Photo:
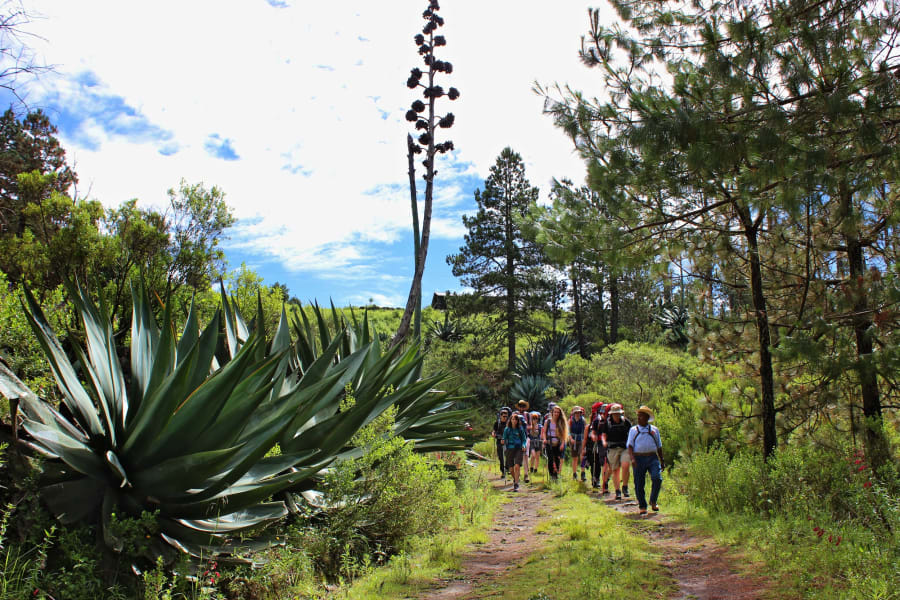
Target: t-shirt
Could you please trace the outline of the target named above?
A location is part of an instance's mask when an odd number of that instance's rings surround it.
[[[623,417],[618,424],[614,420],[611,416],[606,422],[603,431],[607,437],[607,445],[614,448],[619,447],[623,449],[626,445],[632,425],[630,421]]]
[[[502,421],[498,418],[495,422],[493,427],[493,431],[495,435],[498,440],[502,438],[503,432],[506,426],[509,421],[509,419]]]
[[[649,424],[645,426],[635,425],[629,430],[627,442],[627,447],[632,448],[635,453],[655,453],[661,446],[661,440],[658,428]]]
[[[570,420],[570,433],[577,443],[584,439],[584,433],[586,424],[584,419],[585,418],[581,417],[576,419],[574,418]]]

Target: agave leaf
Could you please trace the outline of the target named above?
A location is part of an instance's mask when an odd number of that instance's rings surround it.
[[[192,297],[188,316],[180,339],[178,342],[176,352],[176,365],[182,362],[199,339],[200,331],[195,309],[194,298]],[[218,313],[213,317],[216,322],[216,329],[218,329]]]
[[[149,386],[159,339],[159,330],[149,306],[145,289],[141,286],[132,286],[131,292],[133,309],[130,353],[132,382],[129,406],[126,415],[126,422],[133,416]]]
[[[85,341],[91,365],[91,377],[100,390],[96,399],[107,418],[109,426],[108,434],[114,440],[116,435],[124,426],[124,416],[127,410],[126,386],[117,355],[113,332],[101,294],[101,306],[99,310],[90,300],[83,288],[66,282],[66,287],[72,302],[82,319],[85,330]]]
[[[44,499],[51,512],[65,524],[79,523],[88,520],[91,515],[96,512],[104,496],[104,487],[102,483],[91,477],[80,477],[47,486],[42,489]]]
[[[135,472],[132,476],[133,484],[143,489],[153,490],[154,494],[161,497],[173,496],[183,490],[193,488],[193,482],[202,481],[221,472],[222,467],[228,463],[244,446],[240,445],[233,447],[208,451],[199,452],[165,460],[148,468]]]
[[[67,434],[58,428],[34,421],[26,420],[23,427],[34,439],[37,446],[48,450],[50,454],[60,457],[68,464],[79,472],[101,480],[107,478],[109,473],[103,461],[89,446]]]
[[[27,304],[26,316],[50,365],[58,386],[63,396],[63,402],[75,417],[81,427],[91,435],[104,436],[104,429],[97,414],[92,400],[82,386],[75,370],[67,358],[40,307],[29,290],[25,288],[24,293]]]

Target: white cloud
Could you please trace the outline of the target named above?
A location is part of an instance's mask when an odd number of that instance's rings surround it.
[[[364,265],[377,269],[377,257],[366,255],[366,244],[406,239],[410,225],[405,138],[409,128],[402,116],[415,95],[403,85],[411,67],[420,65],[412,39],[422,23],[423,0],[396,0],[390,4],[371,2],[301,3],[233,3],[165,0],[153,3],[61,2],[34,4],[46,18],[35,22],[35,32],[48,42],[35,48],[57,67],[57,76],[46,77],[29,98],[38,105],[52,93],[77,110],[87,111],[88,89],[116,95],[139,115],[116,115],[111,123],[126,132],[142,119],[173,137],[167,139],[116,133],[111,125],[89,117],[79,127],[77,136],[63,138],[82,181],[80,187],[111,206],[134,196],[152,205],[165,202],[165,191],[182,179],[222,187],[241,222],[230,243],[277,260],[290,271],[320,271]],[[532,83],[570,82],[588,90],[600,79],[579,64],[576,51],[587,24],[587,2],[444,2],[446,47],[441,57],[453,63],[454,73],[441,80],[462,90],[458,102],[440,101],[439,108],[456,113],[456,124],[449,132],[458,151],[438,162],[433,237],[461,238],[460,206],[472,201],[461,177],[484,178],[502,148],[509,145],[523,155],[529,179],[546,193],[551,177],[583,178],[583,167],[564,135],[541,112],[542,100],[531,92]],[[207,151],[213,144],[223,152],[232,149],[240,159],[223,160]]]

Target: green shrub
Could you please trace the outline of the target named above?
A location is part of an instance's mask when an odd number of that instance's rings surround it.
[[[414,453],[412,444],[390,434],[396,410],[392,408],[361,430],[353,440],[354,444],[366,450],[362,456],[343,461],[329,472],[322,487],[326,509],[325,520],[321,526],[296,527],[293,536],[301,538],[317,561],[321,571],[329,578],[346,577],[354,570],[352,563],[362,567],[375,556],[389,555],[404,549],[411,538],[431,534],[443,528],[455,505],[455,483],[447,478],[444,468],[429,457]]]

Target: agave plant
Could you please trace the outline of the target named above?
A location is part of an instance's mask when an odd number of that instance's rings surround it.
[[[435,387],[447,381],[443,374],[420,379],[422,358],[419,347],[413,343],[401,354],[397,346],[385,350],[380,337],[371,333],[367,311],[360,322],[352,310],[350,323],[331,305],[331,327],[320,309],[315,303],[312,310],[316,323],[315,329],[304,311],[297,311],[293,326],[297,339],[294,363],[301,371],[318,359],[320,350],[338,344],[340,349],[333,359],[340,364],[360,347],[370,345],[372,350],[368,356],[370,364],[363,367],[361,378],[354,387],[354,394],[358,398],[360,393],[370,393],[377,389],[384,390],[397,409],[393,433],[415,443],[415,451],[420,452],[459,450],[473,446],[474,440],[472,431],[467,428],[465,423],[470,414],[468,410],[449,410],[457,400],[452,391],[437,391]],[[388,376],[381,379],[372,379],[370,373],[383,372]]]
[[[552,370],[556,362],[575,351],[577,347],[577,343],[565,333],[549,335],[541,339],[517,358],[514,372],[519,377],[530,376],[534,377],[545,376]]]
[[[515,381],[510,391],[510,397],[514,400],[524,400],[528,402],[530,407],[536,410],[543,409],[546,403],[545,392],[551,385],[551,381],[547,378],[543,376],[538,376],[526,375]]]
[[[683,348],[686,347],[690,340],[687,333],[689,318],[689,314],[686,308],[660,304],[658,307],[658,312],[652,315],[654,320],[665,330],[667,338],[670,343]]]
[[[286,515],[285,502],[269,500],[277,493],[307,483],[343,449],[358,429],[393,403],[386,393],[358,394],[355,405],[339,412],[339,399],[346,383],[360,380],[363,370],[381,382],[389,378],[375,374],[385,366],[369,343],[336,362],[340,336],[300,372],[291,372],[292,347],[285,314],[270,345],[260,327],[248,331],[235,310],[224,310],[224,342],[220,333],[223,312],[219,310],[202,331],[192,306],[180,339],[176,337],[169,305],[164,308],[161,328],[157,324],[144,291],[134,290],[129,378],[123,371],[117,356],[112,327],[103,303],[96,307],[81,286],[69,286],[70,297],[84,325],[85,348],[73,347],[79,370],[71,363],[31,293],[26,292],[26,314],[48,360],[62,395],[62,411],[30,394],[9,372],[0,372],[0,388],[22,398],[23,426],[35,448],[50,459],[44,463],[48,483],[41,490],[48,506],[63,522],[99,521],[105,542],[118,551],[122,546],[109,527],[112,513],[139,514],[143,511],[157,512],[160,535],[153,549],[165,550],[160,541],[185,552],[204,556],[251,547],[266,540],[242,541],[240,535]],[[279,440],[283,443],[280,454],[265,456]]]
[[[435,320],[431,322],[430,328],[428,333],[429,339],[438,339],[447,342],[453,342],[462,341],[464,334],[463,329],[459,321],[454,319],[451,321],[449,312],[446,312],[443,322]]]

